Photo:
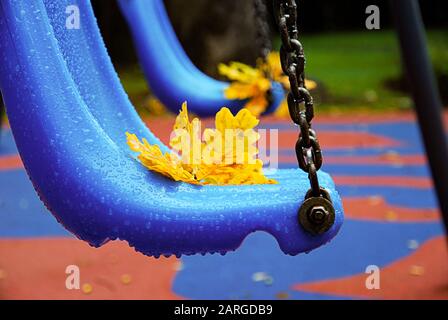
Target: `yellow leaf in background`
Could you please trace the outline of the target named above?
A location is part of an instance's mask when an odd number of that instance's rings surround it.
[[[305,85],[308,90],[315,90],[313,89],[317,88],[317,83],[315,81],[307,79],[305,79]]]
[[[258,116],[262,114],[266,109],[268,106],[268,102],[265,96],[263,95],[257,95],[259,96],[255,96],[248,101],[245,106],[245,108],[249,110],[252,113]]]
[[[226,98],[228,99],[232,99],[243,100],[254,96],[258,94],[260,90],[258,88],[255,84],[249,84],[237,82],[232,82],[226,89],[224,93]]]
[[[251,112],[257,116],[261,114],[266,108],[268,104],[267,97],[267,93],[271,88],[270,80],[266,77],[265,72],[260,68],[254,68],[245,64],[236,62],[231,62],[229,65],[221,64],[217,67],[220,74],[226,76],[229,80],[233,81],[226,89],[224,92],[225,97],[229,99],[240,99],[238,100],[249,99],[244,108],[249,108]]]
[[[279,106],[275,111],[274,113],[276,117],[284,118],[289,117],[289,110],[288,106],[287,101],[288,100],[284,99]]]
[[[252,83],[255,79],[263,77],[263,73],[259,70],[245,64],[237,62],[231,62],[229,65],[221,64],[218,65],[218,69],[219,73],[225,76],[230,80],[245,83]]]
[[[160,116],[164,115],[169,112],[165,105],[159,100],[155,97],[151,95],[147,98],[145,100],[143,105],[148,112],[152,115],[156,116]]]
[[[289,90],[290,86],[289,80],[288,76],[284,74],[281,65],[280,60],[280,56],[279,52],[274,51],[269,53],[266,63],[268,64],[268,70],[270,70],[272,79],[282,84],[285,88]],[[305,79],[305,85],[308,90],[313,90],[317,87],[317,83],[312,80]]]
[[[272,52],[267,56],[266,61],[259,60],[256,69],[243,63],[233,62],[227,64],[218,64],[218,72],[232,81],[224,92],[225,97],[229,99],[248,100],[244,107],[250,110],[250,112],[257,116],[263,113],[268,108],[268,94],[271,87],[271,80],[278,82],[287,90],[291,89],[288,76],[283,73],[280,61],[280,56],[278,52]],[[305,79],[305,85],[309,91],[318,87],[315,81]],[[275,115],[286,115],[284,109],[280,112]]]
[[[273,79],[278,79],[282,77],[286,77],[283,72],[280,61],[280,56],[279,52],[274,52],[274,51],[269,53],[267,57],[266,62],[271,73]]]

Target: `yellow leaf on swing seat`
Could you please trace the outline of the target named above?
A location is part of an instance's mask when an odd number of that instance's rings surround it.
[[[184,103],[176,119],[173,127],[174,131],[169,143],[174,152],[163,154],[158,145],[150,145],[144,137],[141,142],[136,135],[126,132],[127,142],[132,151],[139,153],[138,160],[149,170],[159,173],[176,181],[183,181],[188,183],[205,185],[209,184],[220,185],[263,184],[275,184],[275,180],[266,178],[263,173],[263,164],[261,160],[256,158],[258,153],[256,143],[259,139],[259,134],[254,130],[260,121],[247,109],[241,109],[235,117],[228,108],[223,108],[215,115],[215,129],[206,129],[203,134],[205,142],[201,140],[200,131],[200,121],[197,117],[190,121],[188,114],[187,104]]]

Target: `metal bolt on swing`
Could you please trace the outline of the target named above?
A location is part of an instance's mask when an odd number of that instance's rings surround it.
[[[311,123],[314,116],[314,105],[312,97],[305,85],[305,57],[303,47],[298,38],[297,13],[297,6],[295,0],[274,0],[274,13],[279,29],[282,43],[280,51],[280,59],[283,72],[289,77],[290,89],[287,99],[289,112],[292,120],[301,130],[295,148],[299,168],[308,173],[311,188],[307,193],[298,213],[298,219],[301,226],[307,231],[315,235],[322,234],[329,230],[335,221],[335,212],[330,195],[324,188],[320,187],[317,172],[322,166],[323,159],[321,150],[316,133],[311,127]]]

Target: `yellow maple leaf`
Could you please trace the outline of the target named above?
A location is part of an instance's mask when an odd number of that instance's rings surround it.
[[[267,56],[266,61],[259,60],[256,68],[237,62],[232,62],[227,65],[223,64],[218,64],[218,70],[220,74],[228,78],[231,82],[224,92],[225,97],[229,99],[248,100],[244,107],[250,110],[253,115],[258,116],[264,112],[268,106],[268,93],[271,88],[271,83],[270,79],[280,83],[287,90],[291,89],[288,76],[283,73],[280,62],[280,56],[278,52],[272,52]],[[316,89],[317,85],[315,81],[305,79],[305,86],[310,90]],[[281,115],[285,114],[285,109],[281,103],[282,111],[275,114]]]
[[[273,184],[278,182],[263,175],[263,164],[261,160],[256,158],[258,150],[255,144],[259,139],[259,134],[254,130],[260,121],[246,109],[241,109],[235,117],[228,108],[223,108],[215,115],[215,129],[204,129],[204,142],[200,136],[200,120],[196,118],[189,120],[187,105],[185,102],[176,119],[173,127],[174,131],[169,144],[175,152],[163,154],[157,145],[150,145],[144,137],[141,142],[135,134],[126,133],[128,145],[132,151],[139,153],[138,158],[142,164],[150,170],[160,173],[176,181],[182,181],[194,184],[234,185],[247,184]]]
[[[199,183],[194,177],[192,173],[183,168],[180,159],[168,153],[163,154],[158,145],[150,145],[144,137],[141,143],[136,135],[126,132],[127,142],[131,150],[139,153],[138,158],[143,165],[149,169],[171,178],[176,181],[183,181],[195,184]]]

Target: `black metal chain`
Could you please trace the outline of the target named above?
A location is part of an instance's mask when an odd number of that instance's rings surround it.
[[[303,46],[298,39],[297,12],[296,0],[274,0],[274,11],[279,29],[282,43],[280,51],[281,66],[284,73],[289,77],[290,89],[287,98],[289,111],[292,121],[301,129],[295,148],[297,158],[299,166],[303,171],[307,172],[311,187],[302,206],[299,211],[299,218],[302,226],[314,233],[322,233],[328,230],[334,222],[334,209],[328,192],[320,186],[317,172],[321,168],[323,160],[322,153],[316,134],[311,125],[314,115],[314,104],[313,99],[305,84],[305,58]]]

